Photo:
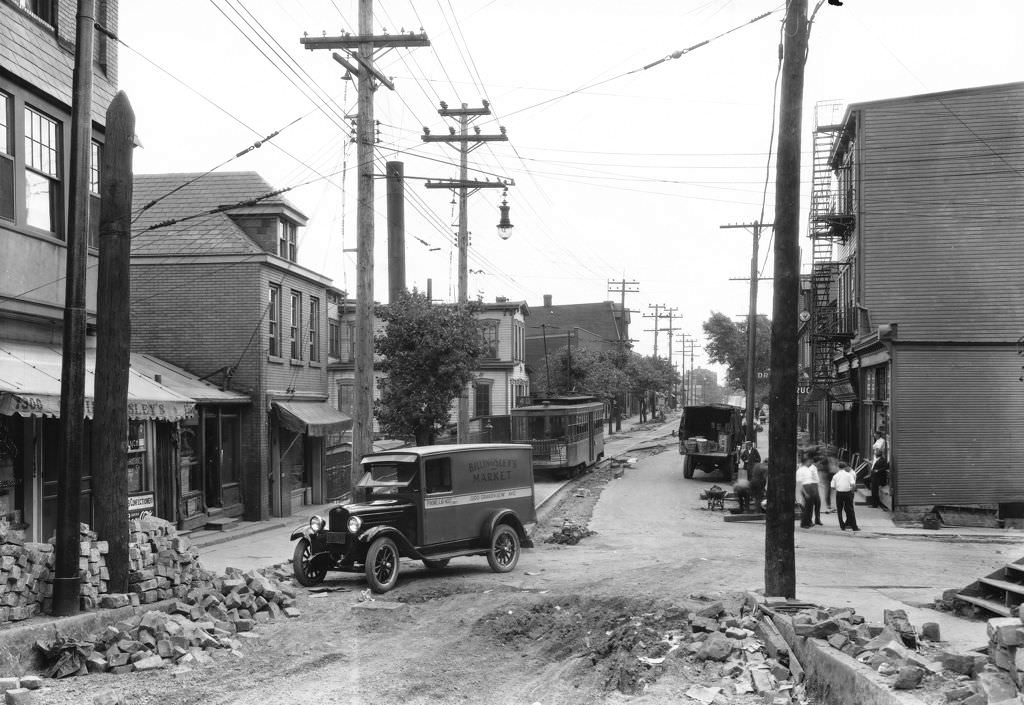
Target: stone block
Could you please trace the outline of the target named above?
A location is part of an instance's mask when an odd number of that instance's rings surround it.
[[[5,701],[6,705],[31,705],[34,701],[32,692],[26,688],[14,688],[16,689],[7,690],[5,694]]]
[[[89,673],[103,673],[107,671],[109,667],[108,660],[99,654],[93,653],[86,661],[87,669]]]
[[[987,623],[987,632],[990,641],[1005,646],[1016,646],[1024,644],[1024,626],[1019,618],[1001,618],[990,618]]]
[[[15,689],[20,687],[19,680],[17,677],[0,677],[0,692],[7,691],[5,690]]]
[[[815,623],[794,625],[794,630],[797,636],[809,637],[822,639],[826,639],[831,635],[841,632],[841,625],[837,620],[827,619],[827,620]]]
[[[723,634],[717,631],[709,634],[696,654],[696,658],[703,660],[725,661],[729,656],[733,648],[733,643]]]
[[[152,655],[134,662],[135,670],[138,671],[148,671],[158,669],[164,667],[165,664],[162,658],[158,655]]]
[[[839,633],[830,635],[827,639],[828,643],[834,648],[840,650],[849,643],[849,639],[845,634]]]
[[[39,690],[43,685],[43,678],[35,675],[27,675],[20,678],[20,686],[32,690]]]
[[[969,676],[973,676],[975,669],[975,655],[962,653],[950,652],[943,652],[937,657],[944,669],[956,673]]]
[[[286,618],[298,618],[301,614],[300,610],[297,607],[290,606],[282,608],[282,612]]]
[[[904,665],[898,671],[893,687],[896,690],[910,690],[918,687],[922,681],[925,673],[923,669],[916,666]]]
[[[714,601],[696,611],[697,616],[717,619],[725,609],[721,601]]]
[[[927,622],[922,625],[921,632],[921,638],[928,641],[935,642],[941,641],[941,637],[940,624],[933,622]]]
[[[93,705],[121,705],[122,701],[113,691],[107,690],[95,696],[92,701]]]
[[[769,670],[761,668],[755,668],[750,671],[752,685],[756,693],[770,693],[774,692],[774,684]]]
[[[1016,697],[1018,691],[1015,684],[1008,675],[1000,671],[983,671],[976,674],[974,679],[978,689],[979,694],[983,694],[986,698],[988,703],[999,703]]]

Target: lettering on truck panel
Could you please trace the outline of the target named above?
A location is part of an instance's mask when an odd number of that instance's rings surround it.
[[[483,492],[459,494],[433,498],[429,497],[424,500],[424,509],[434,509],[462,505],[467,505],[512,499],[533,497],[533,487],[520,487]]]

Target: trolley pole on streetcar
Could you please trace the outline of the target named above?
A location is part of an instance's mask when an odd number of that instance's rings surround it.
[[[356,131],[358,171],[357,192],[357,256],[356,321],[354,354],[355,380],[352,469],[354,487],[361,457],[372,450],[374,246],[374,186],[375,136],[373,95],[379,83],[394,91],[394,83],[374,65],[374,54],[381,49],[422,47],[431,45],[425,33],[373,35],[373,0],[359,0],[358,17],[359,35],[303,37],[299,41],[308,50],[339,49],[345,52],[346,57],[334,52],[331,57],[358,79],[358,108]]]
[[[442,101],[439,116],[458,118],[460,127],[458,134],[453,127],[448,135],[431,135],[429,129],[424,127],[423,142],[441,142],[455,145],[460,154],[460,178],[429,181],[424,185],[429,189],[443,188],[458,192],[459,205],[458,256],[458,305],[465,306],[468,301],[468,219],[467,204],[468,196],[484,188],[506,188],[515,182],[511,180],[483,181],[468,179],[468,154],[485,142],[507,141],[504,126],[497,135],[469,134],[470,123],[478,117],[492,115],[486,99],[479,108],[470,108],[464,102],[460,108],[450,108]],[[468,439],[469,403],[468,386],[460,393],[458,407],[457,442],[466,443]]]

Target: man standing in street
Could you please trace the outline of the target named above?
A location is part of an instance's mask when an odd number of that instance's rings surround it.
[[[839,526],[844,531],[848,529],[856,532],[860,530],[857,524],[854,509],[854,493],[856,486],[856,475],[851,467],[844,462],[839,462],[838,470],[831,480],[831,488],[836,492],[836,509]]]
[[[801,528],[811,528],[815,525],[822,525],[820,518],[820,509],[819,480],[817,470],[812,462],[812,457],[809,452],[805,452],[802,465],[798,469],[796,475],[796,483],[801,490],[802,501]]]

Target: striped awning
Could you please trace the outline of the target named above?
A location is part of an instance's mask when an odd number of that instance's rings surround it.
[[[62,357],[61,347],[27,343],[0,341],[0,414],[30,417],[60,417]],[[173,421],[193,416],[196,402],[130,369],[128,389],[128,417],[137,420],[158,420]],[[86,349],[84,390],[85,398],[85,417],[93,417],[93,396],[95,380],[95,349]]]

